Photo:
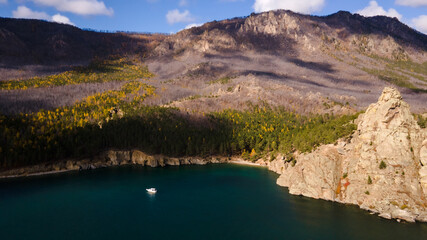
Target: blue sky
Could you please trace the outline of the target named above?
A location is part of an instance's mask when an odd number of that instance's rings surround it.
[[[274,9],[287,9],[303,13],[317,15],[327,15],[342,10],[358,13],[366,16],[385,15],[399,18],[403,22],[421,32],[427,33],[427,0],[293,0],[0,0],[0,16],[4,17],[27,18],[33,18],[72,24],[81,28],[89,28],[97,30],[118,31],[153,32],[173,33],[190,26],[210,21],[249,15],[253,12],[259,12]]]

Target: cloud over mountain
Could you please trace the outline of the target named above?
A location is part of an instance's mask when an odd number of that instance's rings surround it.
[[[416,29],[425,34],[427,34],[427,15],[422,15],[416,18],[412,19],[412,23]]]
[[[34,11],[25,6],[19,6],[17,9],[12,12],[13,17],[16,18],[35,19],[42,19],[46,20],[50,18],[49,15],[44,12]]]
[[[307,14],[318,11],[322,9],[325,3],[325,0],[256,0],[253,6],[255,12],[260,12],[279,9],[284,9]]]
[[[402,15],[398,13],[395,9],[391,8],[387,11],[381,6],[380,7],[376,1],[370,1],[369,5],[363,9],[357,11],[358,14],[369,17],[374,16],[380,15],[381,16],[395,17],[399,19],[403,18],[402,17]]]
[[[53,7],[60,11],[73,13],[79,15],[104,15],[111,16],[114,14],[114,10],[111,7],[107,8],[103,1],[93,0],[30,0],[33,2],[40,5],[46,6]]]
[[[50,16],[46,13],[44,12],[34,11],[29,8],[25,6],[19,6],[17,9],[12,12],[13,17],[15,18],[34,19],[38,19],[50,21],[72,25],[74,25],[70,20],[69,18],[60,14],[59,13],[52,16]]]
[[[395,2],[397,5],[408,6],[414,7],[427,6],[427,0],[396,0],[396,2]]]
[[[181,23],[185,23],[192,22],[195,20],[194,17],[193,18],[188,10],[181,12],[177,9],[173,9],[175,10],[170,10],[166,15],[167,22],[170,24]]]

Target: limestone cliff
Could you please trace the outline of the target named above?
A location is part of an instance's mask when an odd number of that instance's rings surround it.
[[[427,133],[425,129],[421,129],[411,114],[409,105],[402,98],[399,92],[392,88],[385,88],[377,103],[370,105],[366,112],[357,118],[358,129],[349,139],[340,141],[335,145],[326,145],[319,148],[314,152],[297,156],[297,162],[295,166],[285,165],[282,169],[282,174],[277,181],[279,185],[288,187],[291,194],[302,195],[310,197],[358,205],[362,208],[380,214],[380,217],[402,219],[408,221],[427,221]]]

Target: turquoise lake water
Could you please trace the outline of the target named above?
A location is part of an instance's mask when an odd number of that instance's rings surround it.
[[[220,165],[170,167],[162,168],[130,167],[119,167],[36,177],[0,181],[0,240],[17,239],[257,239],[427,239],[427,224],[421,223],[411,224],[382,219],[356,207],[291,195],[283,188],[275,184],[277,175],[263,168],[224,164]],[[156,187],[159,191],[154,195],[148,194],[145,189],[150,187]]]

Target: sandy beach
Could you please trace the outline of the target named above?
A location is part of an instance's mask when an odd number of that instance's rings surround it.
[[[241,160],[230,160],[232,161],[227,162],[232,164],[247,165],[252,166],[263,167],[267,167],[266,165],[262,165],[260,164],[247,161]]]

